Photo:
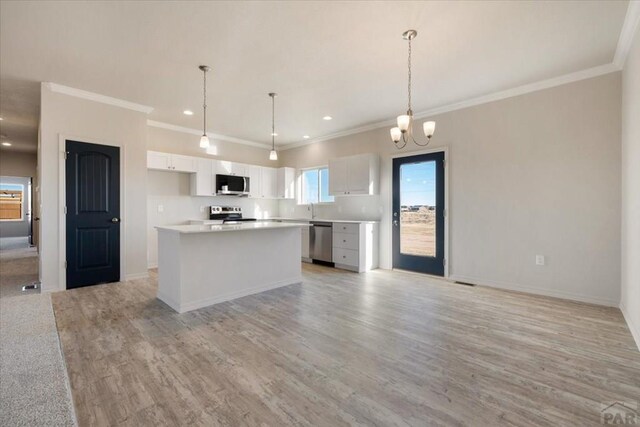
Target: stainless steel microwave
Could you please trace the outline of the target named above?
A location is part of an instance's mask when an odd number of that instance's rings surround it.
[[[245,197],[249,195],[250,189],[250,178],[241,176],[216,174],[216,195],[229,195]]]

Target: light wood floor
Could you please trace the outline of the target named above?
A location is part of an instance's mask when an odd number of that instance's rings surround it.
[[[455,285],[410,274],[378,270],[360,275],[322,267],[304,265],[304,284],[286,287],[180,315],[156,299],[156,278],[92,287],[53,294],[53,303],[80,426],[95,425],[303,425],[326,426],[357,425],[482,425],[600,425],[600,406],[607,401],[640,401],[640,356],[619,310],[484,288]]]

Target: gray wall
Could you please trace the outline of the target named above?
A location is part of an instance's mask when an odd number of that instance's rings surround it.
[[[437,127],[431,148],[447,147],[449,151],[448,173],[449,197],[450,250],[448,255],[451,278],[475,283],[615,306],[620,302],[620,262],[621,72],[601,76],[435,116]],[[280,152],[281,165],[299,168],[327,164],[329,158],[369,152],[379,153],[382,159],[380,196],[357,198],[322,208],[321,216],[342,218],[377,217],[381,219],[381,267],[391,268],[391,156],[399,153],[390,140],[389,128],[378,129]],[[287,215],[299,208],[288,202],[281,202],[281,215]],[[535,266],[536,254],[546,255],[547,266]],[[401,152],[422,149],[413,144]]]
[[[30,178],[26,177],[18,177],[0,176],[0,184],[19,184],[23,186],[24,190],[24,196],[23,219],[20,221],[0,221],[0,238],[17,237],[27,237],[30,233],[30,227],[29,216],[26,214],[31,211],[29,195],[29,188]]]

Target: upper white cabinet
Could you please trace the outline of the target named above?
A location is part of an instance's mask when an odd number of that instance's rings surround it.
[[[198,158],[187,156],[150,151],[147,151],[147,168],[150,169],[192,173],[196,172],[196,159]]]
[[[334,196],[349,195],[369,195],[378,194],[379,189],[379,157],[375,154],[364,154],[334,159],[329,161],[329,194]]]
[[[276,192],[277,180],[277,171],[275,168],[267,167],[261,167],[261,197],[268,199],[275,199],[277,191]]]
[[[191,183],[190,187],[192,196],[211,196],[215,191],[215,172],[213,168],[214,164],[214,160],[203,158],[196,158],[196,172],[190,175]]]
[[[211,196],[216,194],[216,174],[244,176],[249,178],[250,190],[248,197],[270,199],[295,199],[295,169],[287,167],[279,168],[266,167],[221,160],[217,160],[151,151],[147,151],[147,168],[149,169],[191,173],[191,196]]]
[[[288,167],[282,167],[277,170],[277,198],[284,199],[295,199],[295,169]]]
[[[240,163],[228,161],[220,160],[216,160],[216,166],[217,174],[243,176],[247,176],[246,171],[247,165]]]
[[[259,198],[263,197],[262,187],[261,182],[261,171],[262,167],[255,165],[245,165],[245,174],[249,179],[249,186],[250,190],[249,193],[249,197],[255,198]]]

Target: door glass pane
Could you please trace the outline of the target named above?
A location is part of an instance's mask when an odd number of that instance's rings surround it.
[[[318,170],[316,169],[302,171],[302,182],[303,186],[302,195],[302,204],[317,203],[318,200],[319,190]]]
[[[432,257],[436,256],[435,198],[436,194],[436,161],[428,161],[417,163],[400,165],[400,252],[403,254]]]
[[[329,172],[328,168],[323,168],[319,170],[320,178],[320,189],[321,189],[319,202],[323,203],[328,202],[334,202],[334,196],[329,195]]]

